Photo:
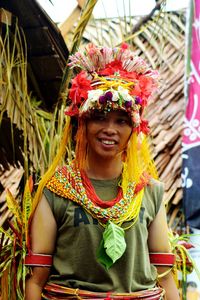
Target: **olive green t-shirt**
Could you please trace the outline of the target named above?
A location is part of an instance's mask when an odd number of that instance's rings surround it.
[[[125,238],[127,246],[124,255],[107,270],[104,266],[97,262],[96,257],[97,250],[101,241],[104,228],[89,214],[79,205],[67,199],[61,198],[45,188],[44,193],[51,208],[57,224],[57,238],[55,251],[53,257],[53,265],[49,281],[69,287],[99,292],[106,292],[110,291],[119,292],[131,292],[151,288],[155,286],[157,274],[155,267],[150,264],[147,242],[148,236],[148,227],[155,217],[161,205],[163,193],[163,185],[157,181],[152,181],[151,185],[145,187],[145,190],[139,217],[135,225],[125,231]],[[91,180],[97,194],[102,200],[110,200],[116,197],[117,191],[118,180]]]

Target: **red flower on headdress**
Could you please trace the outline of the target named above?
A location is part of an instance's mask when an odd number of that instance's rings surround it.
[[[155,88],[154,86],[154,82],[152,78],[148,77],[145,75],[140,75],[136,77],[135,83],[134,87],[130,92],[131,95],[140,97],[142,100],[141,106],[142,105],[144,108],[147,104],[147,101],[149,97],[153,92]]]
[[[123,78],[127,79],[133,82],[135,82],[135,81],[137,78],[137,73],[133,71],[134,72],[129,72],[125,70],[121,70],[120,72],[120,76]]]
[[[64,111],[65,115],[72,116],[78,116],[79,114],[79,109],[77,105],[72,103],[65,111],[65,113]]]
[[[142,132],[146,135],[148,135],[150,131],[149,124],[148,126],[148,121],[143,119],[142,119],[140,124],[139,127],[136,128],[136,129],[138,133],[141,132]]]
[[[143,75],[141,76],[140,77],[140,87],[144,95],[144,97],[145,95],[147,99],[148,98],[152,92],[154,88],[153,85],[153,79],[149,77]]]
[[[130,95],[140,97],[142,99],[143,99],[142,95],[142,91],[138,80],[136,78],[134,88],[130,91]]]
[[[122,62],[118,60],[116,60],[112,61],[113,62],[107,64],[105,68],[105,69],[102,70],[97,73],[100,75],[105,76],[112,75],[116,72],[118,72],[124,69],[122,67]]]
[[[91,81],[87,79],[85,71],[81,71],[73,80],[72,78],[72,85],[70,89],[69,96],[70,99],[76,104],[80,104],[85,100],[88,98],[88,91],[93,89],[92,88],[91,85]]]

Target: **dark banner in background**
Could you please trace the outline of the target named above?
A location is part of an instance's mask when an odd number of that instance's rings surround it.
[[[183,203],[186,221],[189,226],[200,229],[200,0],[195,0],[190,2],[190,18],[188,18],[188,32],[187,41],[188,47],[186,68],[186,99],[187,103],[186,108],[184,129],[183,136],[183,167],[182,171],[183,187]]]
[[[188,18],[187,27],[188,29],[186,42],[188,47],[187,55],[186,74],[186,81],[185,85],[186,89],[186,101],[187,101],[185,117],[185,123],[183,135],[183,166],[182,171],[183,193],[183,204],[186,222],[192,230],[191,243],[195,246],[189,250],[192,258],[198,268],[200,264],[200,0],[190,0],[190,17]],[[186,300],[200,299],[200,279],[197,273],[194,270],[191,274],[187,275],[187,291]]]
[[[184,152],[183,168],[183,172],[182,176],[184,188],[184,196],[183,203],[185,216],[187,224],[191,227],[195,228],[200,229],[200,146],[199,146],[192,148]]]

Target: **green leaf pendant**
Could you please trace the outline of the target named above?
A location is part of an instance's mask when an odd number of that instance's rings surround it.
[[[103,239],[101,243],[97,254],[98,260],[100,263],[104,265],[107,269],[113,265],[123,254],[125,252],[126,246],[125,237],[124,239],[125,234],[124,229],[120,227],[110,221],[108,221],[105,230],[103,234]]]

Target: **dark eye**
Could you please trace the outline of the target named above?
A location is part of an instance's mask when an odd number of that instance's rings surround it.
[[[92,115],[93,116],[91,116],[93,121],[103,121],[107,118],[107,114],[106,114],[103,112],[99,111],[95,111]]]
[[[94,118],[94,120],[99,121],[104,121],[106,118],[104,114],[100,115],[96,115]]]
[[[125,124],[130,125],[130,120],[126,118],[118,118],[117,121],[117,123],[122,125]]]

